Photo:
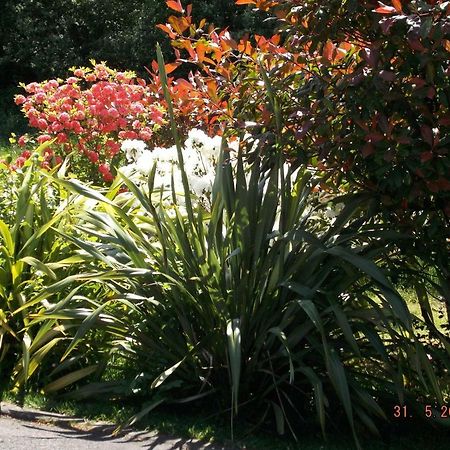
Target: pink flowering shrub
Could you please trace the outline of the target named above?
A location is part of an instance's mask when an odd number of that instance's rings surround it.
[[[120,141],[126,139],[140,139],[147,142],[164,123],[165,108],[145,82],[131,72],[121,72],[108,68],[104,63],[98,64],[93,63],[93,67],[72,69],[74,75],[64,80],[51,80],[40,83],[35,82],[22,86],[28,95],[16,95],[15,100],[16,104],[21,106],[23,112],[28,119],[30,126],[39,130],[36,138],[26,135],[19,137],[18,144],[24,147],[28,144],[42,143],[54,139],[54,144],[46,150],[51,158],[43,162],[49,164],[58,164],[63,154],[72,154],[72,169],[79,176],[95,181],[111,182],[114,177],[115,168],[121,162]]]

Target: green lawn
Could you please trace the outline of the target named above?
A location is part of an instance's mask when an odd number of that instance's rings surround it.
[[[433,319],[436,326],[441,332],[445,332],[445,328],[442,327],[447,324],[445,309],[444,303],[438,300],[430,295],[430,304],[433,316]],[[399,289],[399,293],[405,300],[411,313],[420,318],[423,318],[421,310],[420,305],[414,292],[410,290]]]

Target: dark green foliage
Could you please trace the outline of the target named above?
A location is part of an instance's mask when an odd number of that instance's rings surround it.
[[[59,258],[64,254],[62,242],[55,239],[55,232],[49,229],[57,224],[61,216],[54,213],[55,199],[47,193],[51,190],[46,178],[41,176],[36,169],[37,162],[32,159],[22,174],[14,174],[13,178],[4,175],[4,167],[0,167],[0,182],[8,185],[0,197],[0,382],[0,399],[3,392],[13,386],[13,382],[17,382],[24,388],[30,375],[36,370],[36,365],[30,362],[31,351],[45,344],[28,326],[30,322],[31,314],[36,312],[39,308],[26,305],[29,298],[33,295],[50,279],[56,279],[56,275],[49,263],[52,258]],[[39,362],[46,351],[35,359]],[[35,337],[37,338],[33,345],[31,341]],[[5,194],[10,197],[5,199]]]
[[[110,65],[122,68],[143,70],[143,66],[152,59],[151,50],[156,40],[162,38],[162,34],[154,27],[157,23],[164,20],[167,14],[167,9],[158,2],[150,1],[142,2],[135,0],[129,2],[98,0],[100,1],[84,0],[75,2],[38,0],[34,1],[15,2],[7,1],[1,25],[3,30],[2,47],[0,56],[1,84],[22,81],[35,81],[57,76],[65,76],[69,67],[87,64],[90,58],[108,61]]]
[[[0,146],[4,145],[8,145],[8,139],[13,132],[19,135],[28,131],[27,122],[24,116],[14,102],[14,96],[21,93],[21,89],[12,85],[5,87],[0,87]]]
[[[220,29],[229,28],[230,32],[236,36],[240,36],[247,32],[255,32],[262,34],[273,31],[274,23],[263,23],[266,16],[262,13],[256,13],[250,8],[245,8],[236,5],[234,0],[193,0],[190,2],[182,2],[185,4],[192,3],[193,7],[192,12],[194,18],[197,22],[205,17],[208,22],[213,24]]]

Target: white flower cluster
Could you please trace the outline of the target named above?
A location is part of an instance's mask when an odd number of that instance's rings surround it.
[[[327,205],[327,206],[324,212],[325,217],[333,222],[335,221],[335,220],[339,215],[343,209],[345,205],[342,203],[334,203]]]
[[[171,190],[173,180],[175,191],[182,199],[183,187],[176,146],[168,148],[157,147],[151,150],[147,149],[144,142],[136,140],[125,140],[121,147],[129,164],[119,169],[123,174],[132,179],[138,186],[145,187],[148,175],[156,162],[156,170],[154,184],[155,189]],[[201,203],[206,204],[209,200],[215,176],[215,167],[219,157],[221,142],[221,136],[210,138],[200,129],[194,129],[189,132],[183,147],[183,155],[185,170],[187,175],[191,193],[195,195]]]
[[[328,227],[334,224],[344,208],[345,204],[341,202],[338,202],[336,195],[325,192],[319,192],[314,195],[312,200],[310,204],[310,208],[311,218],[318,223],[327,224]]]
[[[143,153],[146,149],[146,145],[144,141],[134,139],[132,140],[126,140],[122,142],[121,149],[125,154],[127,161],[130,162],[135,161],[137,157]]]

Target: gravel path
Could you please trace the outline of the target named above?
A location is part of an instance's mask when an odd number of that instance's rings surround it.
[[[113,425],[99,422],[92,424],[86,422],[82,419],[44,412],[28,408],[23,409],[11,404],[2,403],[1,407],[2,413],[0,417],[0,449],[9,450],[116,450],[136,450],[140,449],[163,450],[224,450],[226,448],[210,444],[204,444],[190,440],[179,439],[154,433],[142,432],[129,432],[117,437],[112,437]]]

